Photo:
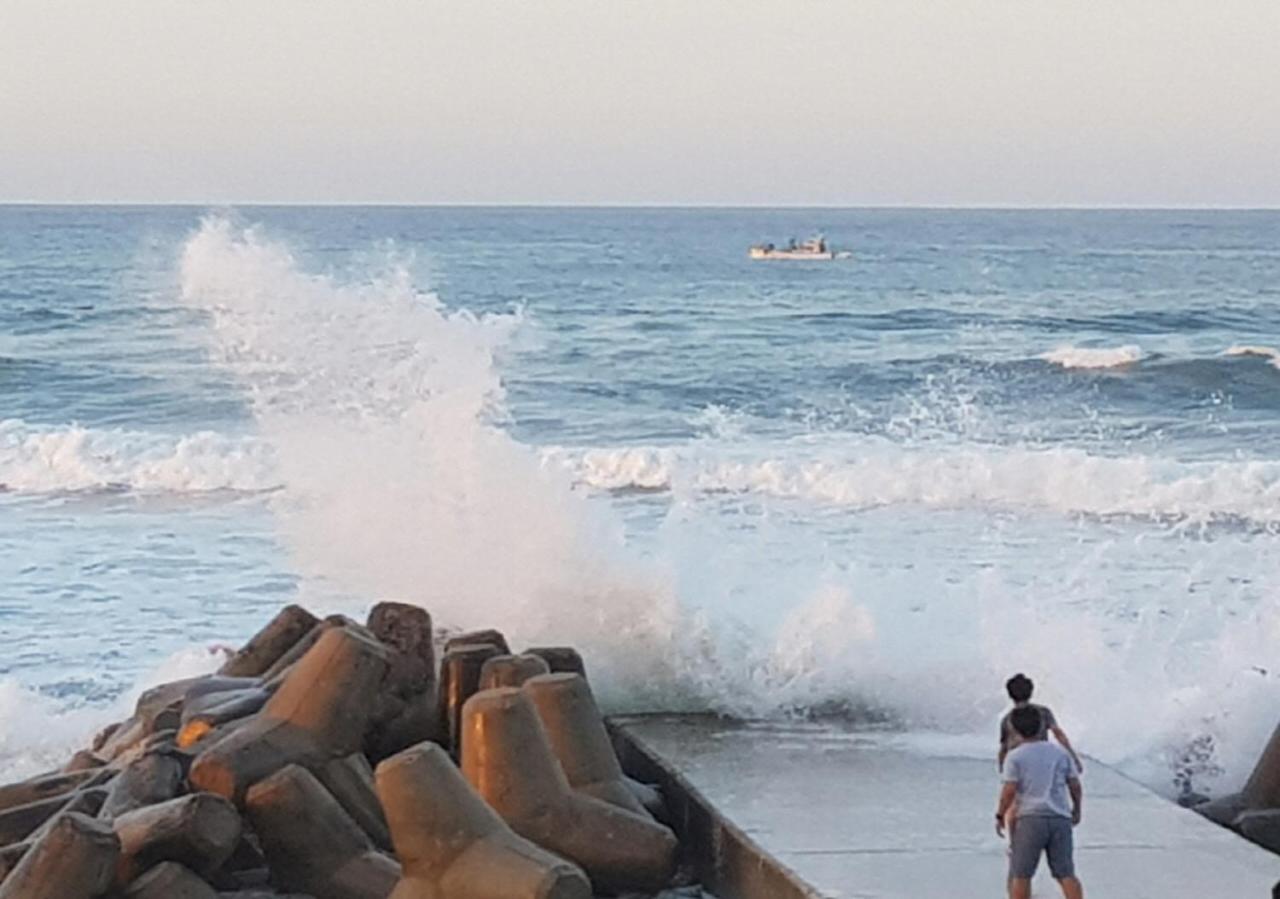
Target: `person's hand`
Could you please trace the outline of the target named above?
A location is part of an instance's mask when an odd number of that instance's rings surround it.
[[[998,815],[996,819],[995,830],[998,837],[1004,838],[1005,834],[1005,824],[1003,816]]]
[[[1079,825],[1082,817],[1081,808],[1077,807],[1072,810],[1072,822],[1073,826]]]

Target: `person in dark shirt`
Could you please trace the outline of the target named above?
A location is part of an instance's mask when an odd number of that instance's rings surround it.
[[[1072,746],[1066,734],[1059,725],[1052,711],[1046,706],[1034,704],[1030,701],[1034,690],[1033,680],[1018,672],[1006,682],[1006,689],[1015,709],[1025,707],[1036,709],[1040,714],[1040,728],[1036,736],[1040,739],[1045,739],[1051,734],[1070,756],[1078,773],[1083,770],[1082,762]],[[998,769],[1003,770],[1005,758],[1008,754],[1022,739],[1013,727],[1011,722],[1012,710],[1001,719],[998,759]]]

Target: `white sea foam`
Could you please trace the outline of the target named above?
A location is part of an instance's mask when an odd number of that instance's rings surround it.
[[[280,529],[300,573],[361,598],[403,597],[430,607],[441,623],[472,627],[502,622],[519,641],[570,640],[617,661],[609,677],[602,673],[601,685],[648,684],[662,691],[674,626],[675,601],[651,573],[641,572],[618,551],[623,538],[618,523],[574,495],[565,474],[543,468],[534,452],[516,442],[499,425],[503,393],[494,358],[520,320],[517,314],[479,317],[446,309],[436,296],[415,290],[404,273],[395,269],[367,284],[350,285],[301,272],[285,247],[216,219],[207,222],[186,246],[181,271],[183,298],[211,314],[213,354],[246,384],[263,439],[273,446],[285,491],[276,504]],[[635,650],[620,656],[620,644]]]
[[[566,470],[576,482],[596,490],[668,490],[682,494],[732,492],[804,500],[859,509],[898,505],[945,509],[996,509],[1105,516],[1141,516],[1202,522],[1228,518],[1265,523],[1280,522],[1280,460],[1189,462],[1146,455],[1111,457],[1068,448],[968,447],[907,448],[885,441],[865,441],[857,452],[829,450],[816,456],[808,442],[761,447],[752,452],[738,446],[635,447],[574,449],[548,448],[543,451],[545,464]]]
[[[269,446],[250,438],[231,438],[211,432],[174,435],[112,429],[35,426],[17,419],[0,420],[0,487],[13,492],[38,493],[107,489],[124,489],[145,492],[204,492],[222,490],[252,491],[269,489],[276,484]]]
[[[729,492],[800,499],[855,509],[893,505],[1280,521],[1280,462],[1195,464],[1135,456],[1110,458],[1077,451],[976,447],[929,449],[888,443],[839,448],[795,445],[754,447],[715,415],[708,441],[682,448],[536,449],[519,444],[503,428],[503,391],[495,359],[520,323],[518,314],[479,317],[449,309],[394,268],[366,283],[347,284],[301,271],[286,247],[215,218],[189,240],[182,261],[182,293],[189,305],[209,312],[212,351],[244,384],[282,489],[274,498],[281,534],[306,587],[344,592],[359,603],[392,596],[425,604],[443,625],[504,627],[515,642],[572,642],[585,650],[604,700],[616,708],[706,708],[751,715],[843,703],[888,711],[910,727],[984,733],[1001,705],[998,686],[1013,668],[1029,668],[1087,749],[1167,781],[1168,754],[1207,736],[1213,760],[1238,784],[1276,705],[1279,667],[1278,597],[1258,586],[1280,582],[1280,567],[1243,538],[1196,546],[1189,557],[1176,545],[1154,565],[1141,542],[1103,539],[1086,547],[1069,538],[1005,553],[1023,564],[976,564],[912,533],[888,536],[911,564],[854,567],[827,556],[808,529],[796,543],[768,513],[728,524],[699,499]],[[607,500],[593,491],[671,489],[676,500],[642,561]],[[1119,593],[1115,573],[1136,571],[1140,595]]]
[[[1269,360],[1271,365],[1280,370],[1280,349],[1258,345],[1234,345],[1225,351],[1223,355],[1232,357],[1247,356],[1265,358]]]
[[[213,672],[225,659],[225,653],[215,648],[204,646],[193,646],[175,653],[142,677],[128,690],[111,703],[70,705],[26,687],[16,678],[0,678],[0,768],[6,781],[19,779],[61,766],[72,753],[87,746],[95,733],[107,724],[124,719],[131,713],[139,695],[146,689],[162,683]]]
[[[1068,369],[1102,369],[1128,366],[1140,361],[1145,356],[1141,348],[1135,345],[1126,345],[1113,348],[1087,348],[1066,346],[1041,354],[1041,359]]]

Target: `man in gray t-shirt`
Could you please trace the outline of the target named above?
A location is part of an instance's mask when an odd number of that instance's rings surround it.
[[[1021,742],[1005,758],[1002,789],[996,814],[996,831],[1003,837],[1006,817],[1011,808],[1016,810],[1016,823],[1011,840],[1009,870],[1009,899],[1029,899],[1031,883],[1042,853],[1046,854],[1052,876],[1057,879],[1066,899],[1081,899],[1084,891],[1074,872],[1073,849],[1073,827],[1080,822],[1083,793],[1076,767],[1068,753],[1045,739],[1042,717],[1038,709],[1023,706],[1010,713],[1010,723]]]

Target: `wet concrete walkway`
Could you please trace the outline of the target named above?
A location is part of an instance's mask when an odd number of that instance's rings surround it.
[[[928,754],[892,735],[822,726],[730,724],[707,718],[642,716],[613,722],[637,748],[667,768],[784,869],[799,885],[791,894],[849,899],[999,898],[1004,895],[1005,847],[992,830],[998,782],[992,761]],[[1078,870],[1090,899],[1267,899],[1280,876],[1280,859],[1164,799],[1097,762],[1086,762],[1084,821],[1076,833]],[[1061,895],[1043,867],[1033,886],[1036,898]]]

